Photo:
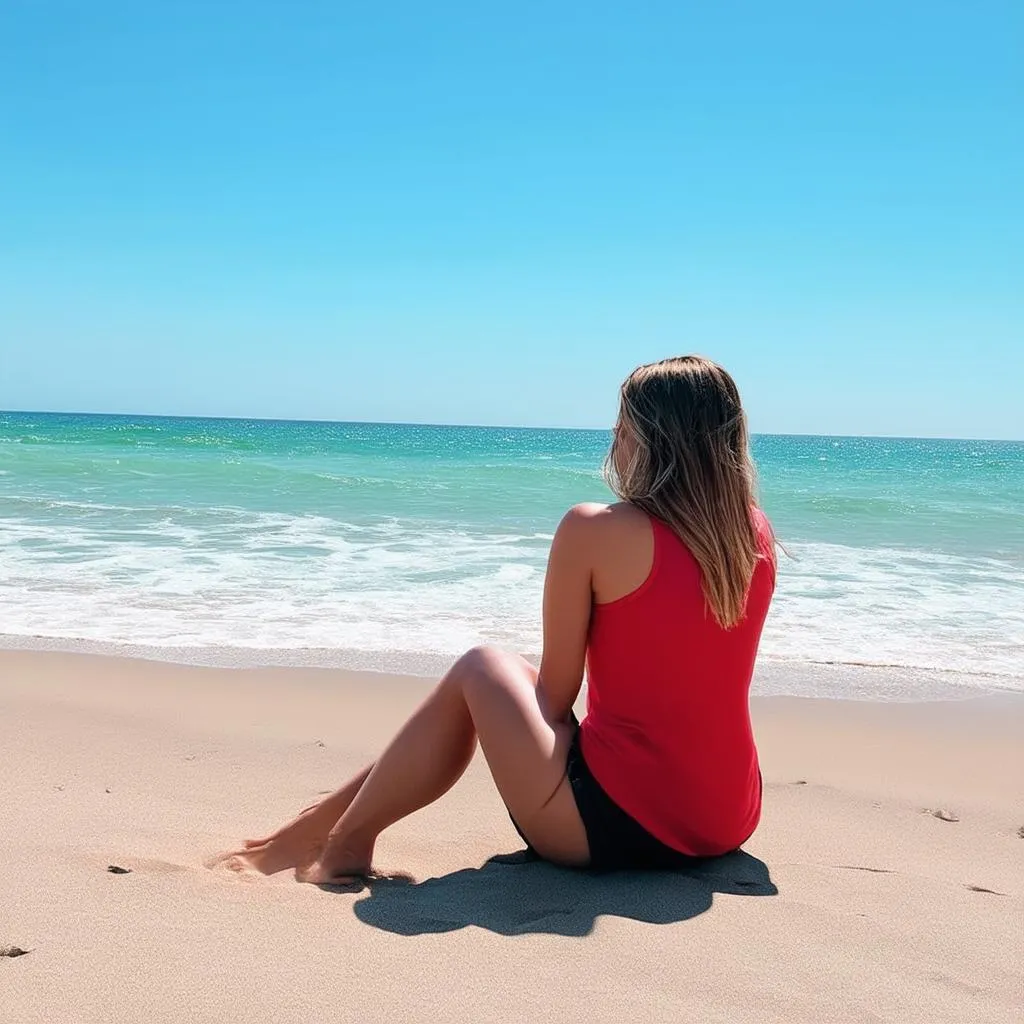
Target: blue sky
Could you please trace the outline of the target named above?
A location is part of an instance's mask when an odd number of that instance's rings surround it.
[[[639,361],[699,350],[729,366],[739,381],[757,431],[1024,437],[1024,4],[1007,2],[543,3],[72,3],[15,1],[0,8],[0,408],[597,426],[613,418],[617,383]]]

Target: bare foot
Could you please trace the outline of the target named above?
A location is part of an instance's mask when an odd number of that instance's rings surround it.
[[[320,856],[324,843],[322,839],[304,840],[299,836],[274,839],[262,844],[250,846],[223,854],[217,860],[217,865],[239,872],[253,871],[265,875],[272,875],[285,870],[308,864]]]
[[[221,866],[240,872],[254,871],[264,874],[272,874],[291,868],[305,868],[320,859],[332,830],[352,802],[373,767],[368,766],[339,789],[312,806],[306,808],[293,820],[278,830],[261,838],[244,840],[242,849],[223,854],[214,859],[212,866]]]
[[[367,878],[371,875],[371,864],[374,844],[343,839],[339,836],[332,836],[316,857],[305,864],[297,866],[296,877],[298,881],[313,884],[347,884]]]
[[[260,838],[243,840],[243,846],[246,850],[264,846],[283,837],[288,833],[296,829],[304,822],[311,829],[317,827],[309,820],[314,816],[314,812],[321,811],[319,816],[321,826],[328,823],[336,813],[340,816],[338,808],[332,807],[328,810],[322,802],[305,807],[293,820],[274,832]],[[328,832],[333,823],[327,825]],[[336,816],[332,820],[337,821]]]
[[[353,885],[364,881],[368,878],[370,873],[369,868],[358,872],[349,872],[345,874],[334,875],[318,861],[306,867],[296,869],[295,878],[297,882],[318,885],[335,885],[340,886]]]
[[[290,823],[265,838],[246,840],[241,849],[225,853],[215,859],[215,865],[239,872],[252,871],[267,875],[309,864],[318,858],[326,843],[330,830],[336,822],[334,809],[321,804],[306,809]]]

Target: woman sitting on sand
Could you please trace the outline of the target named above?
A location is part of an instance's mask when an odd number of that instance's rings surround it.
[[[626,380],[606,470],[620,503],[577,505],[563,518],[552,543],[544,591],[542,656],[539,671],[522,657],[487,647],[470,650],[457,661],[377,760],[338,790],[265,839],[248,842],[233,864],[270,873],[294,867],[301,882],[332,883],[369,875],[376,838],[391,824],[443,796],[463,774],[479,740],[497,788],[522,836],[539,856],[560,865],[597,868],[669,867],[734,850],[747,840],[759,821],[762,786],[747,704],[755,656],[775,581],[774,541],[769,523],[755,504],[747,425],[736,386],[726,370],[703,358],[687,356],[640,367]],[[587,716],[578,724],[572,712],[587,665]]]

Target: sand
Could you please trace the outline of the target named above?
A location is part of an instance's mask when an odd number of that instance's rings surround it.
[[[1006,696],[916,706],[766,697],[753,707],[766,781],[764,822],[744,852],[689,875],[580,875],[514,856],[521,849],[479,757],[451,795],[384,834],[378,848],[380,867],[410,871],[416,883],[383,882],[351,894],[298,885],[287,875],[254,879],[204,867],[205,857],[276,825],[367,761],[424,691],[424,680],[302,669],[232,671],[78,655],[2,651],[0,655],[0,952],[29,951],[0,957],[0,1019],[17,1024],[113,1024],[123,1022],[499,1021],[900,1022],[987,1024],[1024,1019],[1024,837],[1024,700]]]

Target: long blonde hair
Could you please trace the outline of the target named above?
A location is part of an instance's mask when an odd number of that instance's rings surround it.
[[[735,382],[723,368],[704,357],[689,355],[640,366],[622,384],[619,420],[605,467],[607,483],[619,497],[669,525],[683,541],[700,566],[705,600],[719,625],[731,628],[743,619],[747,594],[760,553],[752,513],[755,502],[755,472],[750,454],[748,427]]]

